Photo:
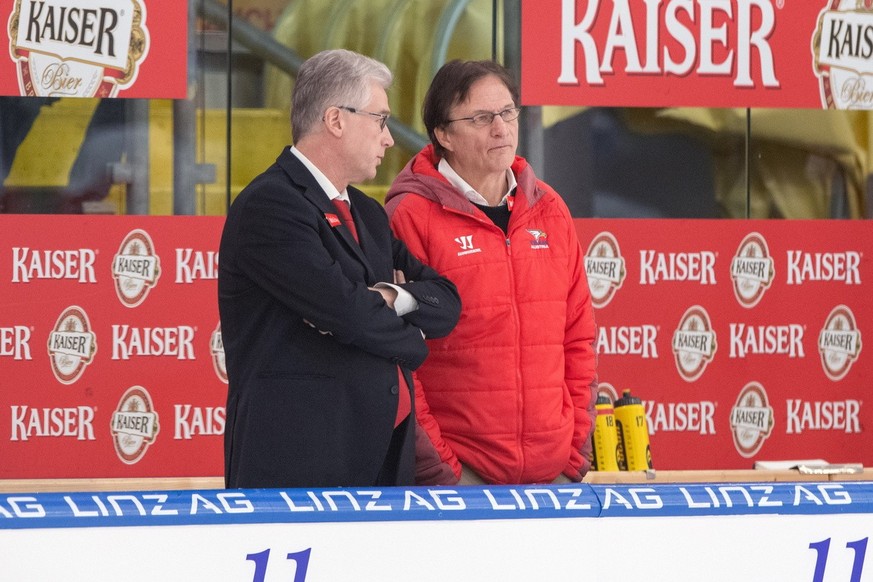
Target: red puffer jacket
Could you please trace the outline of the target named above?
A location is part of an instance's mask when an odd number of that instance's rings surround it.
[[[397,236],[405,241],[412,253],[455,283],[462,299],[461,319],[448,337],[429,341],[430,356],[417,371],[416,412],[420,423],[438,453],[444,470],[425,476],[431,468],[418,466],[421,484],[450,484],[456,482],[463,462],[490,483],[503,484],[552,482],[561,473],[578,482],[588,470],[596,393],[595,323],[581,249],[568,207],[550,187],[538,180],[525,160],[517,156],[512,168],[518,182],[506,235],[436,170],[439,159],[428,145],[407,164],[386,195],[386,208]]]

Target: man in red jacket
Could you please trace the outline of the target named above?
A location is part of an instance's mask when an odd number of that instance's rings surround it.
[[[425,98],[423,114],[431,143],[416,155],[397,177],[385,199],[394,232],[418,258],[455,282],[462,299],[462,314],[456,329],[445,338],[429,340],[430,356],[416,374],[416,410],[421,430],[417,438],[417,484],[539,483],[580,481],[590,468],[589,457],[597,388],[594,317],[581,249],[568,208],[554,190],[537,178],[525,160],[517,155],[519,103],[517,86],[504,66],[488,61],[453,61],[443,66],[434,78]]]

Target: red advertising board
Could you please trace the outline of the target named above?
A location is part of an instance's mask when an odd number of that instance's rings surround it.
[[[0,4],[0,40],[4,48],[0,62],[0,95],[15,96],[74,97],[185,98],[187,86],[187,50],[188,3],[175,0],[10,0]]]
[[[870,393],[873,364],[863,342],[871,335],[870,256],[873,234],[866,222],[814,221],[614,220],[577,220],[577,230],[586,253],[587,269],[598,325],[598,366],[601,389],[619,395],[626,388],[644,401],[655,468],[670,469],[745,469],[758,460],[823,459],[832,462],[873,464],[870,436],[873,414],[865,402]]]
[[[522,0],[521,102],[530,105],[561,105],[658,107],[684,106],[867,109],[873,107],[873,37],[873,3],[867,0],[727,0]]]
[[[223,474],[222,440],[226,389],[216,296],[217,254],[222,219],[200,217],[8,216],[0,216],[0,389],[0,478],[200,476]]]
[[[869,433],[873,418],[868,402],[873,361],[863,342],[873,334],[870,295],[872,232],[864,221],[631,220],[576,219],[598,323],[598,370],[602,391],[614,398],[627,388],[644,402],[655,469],[747,469],[757,460],[810,459],[873,464]],[[223,217],[54,216],[0,215],[0,479],[213,476],[223,474],[222,448],[227,387],[216,297],[217,261]]]

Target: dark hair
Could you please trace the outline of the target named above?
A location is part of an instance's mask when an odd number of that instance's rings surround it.
[[[443,65],[435,75],[425,96],[422,111],[422,116],[428,135],[437,155],[442,157],[445,153],[436,136],[434,130],[446,124],[452,107],[466,100],[472,85],[479,80],[490,75],[497,77],[507,87],[515,104],[519,104],[519,93],[517,85],[510,72],[500,64],[489,60],[469,61],[453,60]]]

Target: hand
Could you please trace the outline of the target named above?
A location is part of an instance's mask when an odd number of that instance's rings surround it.
[[[367,287],[372,291],[377,292],[381,294],[386,304],[392,309],[394,309],[394,303],[397,296],[397,292],[395,289],[386,286],[377,288],[373,287]]]
[[[402,270],[396,270],[395,268],[394,273],[394,284],[398,285],[406,283],[405,276]]]

